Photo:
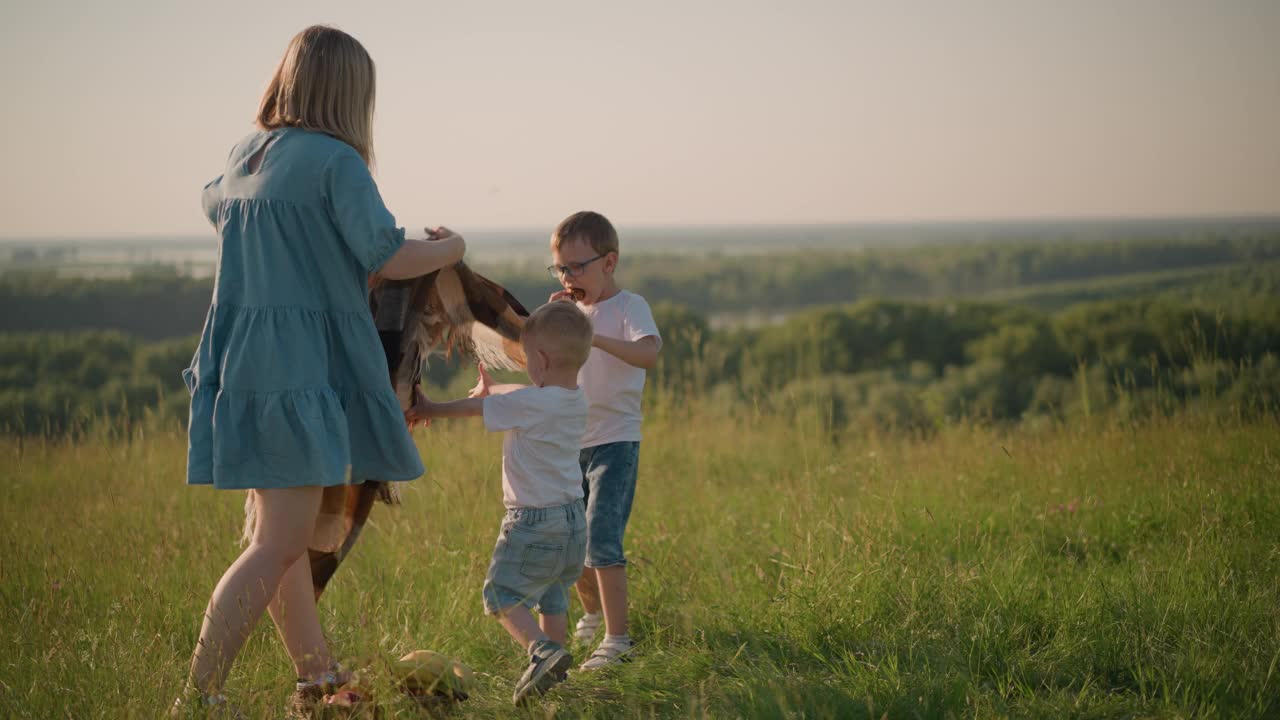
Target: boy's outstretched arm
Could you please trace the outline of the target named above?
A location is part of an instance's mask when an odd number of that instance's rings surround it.
[[[415,388],[415,403],[405,412],[406,420],[411,424],[423,419],[435,418],[470,417],[483,415],[483,398],[468,398],[445,402],[435,402],[426,397],[419,388]]]
[[[634,341],[629,341],[597,335],[593,339],[593,346],[601,349],[611,354],[630,365],[647,370],[655,368],[661,347],[661,343],[658,337],[650,335]]]
[[[482,363],[478,364],[479,377],[477,384],[468,394],[468,398],[482,398],[491,395],[498,395],[507,393],[527,387],[527,385],[517,384],[495,384]]]

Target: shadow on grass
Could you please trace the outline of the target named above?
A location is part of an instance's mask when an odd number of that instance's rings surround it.
[[[943,718],[965,707],[965,683],[954,674],[932,672],[923,657],[919,667],[903,668],[898,657],[880,646],[846,644],[832,660],[787,639],[751,631],[729,632],[714,630],[699,634],[698,653],[690,653],[684,648],[639,645],[633,661],[591,674],[577,673],[544,700],[545,710],[554,706],[555,717],[745,717],[758,718],[834,717],[877,720],[882,717]]]

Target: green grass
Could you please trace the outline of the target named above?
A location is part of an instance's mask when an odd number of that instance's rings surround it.
[[[506,704],[523,658],[498,625],[481,612],[480,589],[501,514],[499,440],[468,421],[443,422],[419,436],[430,475],[410,485],[401,508],[376,507],[371,527],[322,602],[322,618],[341,657],[392,657],[420,647],[451,653],[478,670],[479,692],[446,716],[609,717],[1277,717],[1280,704],[1280,426],[1191,414],[1126,423],[998,429],[975,424],[952,425],[931,436],[836,436],[748,412],[729,419],[690,412],[649,419],[637,501],[629,533],[637,659],[609,673],[573,678],[531,711],[516,712]],[[217,577],[237,553],[242,495],[183,486],[185,437],[175,431],[145,431],[123,441],[104,431],[87,439],[46,442],[0,438],[0,484],[7,498],[0,513],[0,716],[42,718],[157,717],[181,686],[202,609]],[[291,667],[268,624],[258,628],[233,672],[228,692],[255,717],[279,717],[292,683]],[[385,693],[384,718],[425,716]]]

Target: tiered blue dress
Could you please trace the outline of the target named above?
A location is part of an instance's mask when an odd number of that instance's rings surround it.
[[[405,236],[383,203],[365,162],[352,147],[328,135],[292,128],[253,133],[233,148],[224,173],[204,187],[203,206],[220,237],[214,293],[197,352],[183,376],[191,393],[187,482],[229,489],[326,486],[371,479],[403,482],[425,472],[391,387],[385,359],[366,301],[366,278],[403,245]],[[266,146],[260,167],[250,173],[249,159]]]

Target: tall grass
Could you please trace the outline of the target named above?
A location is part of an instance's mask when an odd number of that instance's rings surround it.
[[[532,710],[517,712],[506,704],[523,658],[501,629],[483,614],[479,593],[500,515],[500,440],[471,421],[440,421],[418,436],[429,474],[408,486],[401,508],[377,507],[370,527],[321,604],[331,643],[343,658],[385,658],[423,647],[451,653],[478,669],[479,691],[448,716],[681,717],[1276,717],[1280,712],[1280,430],[1273,416],[1245,421],[1228,414],[1187,411],[1128,422],[1099,414],[1075,423],[1004,427],[971,422],[945,424],[925,438],[903,433],[834,433],[818,414],[778,415],[744,406],[733,413],[710,412],[711,404],[667,401],[647,421],[636,506],[628,535],[637,657],[609,673],[576,676]],[[0,717],[158,717],[180,688],[203,606],[218,575],[238,552],[241,495],[183,486],[185,436],[154,421],[127,431],[105,427],[72,440],[0,439],[0,628]],[[292,685],[291,667],[268,625],[250,640],[232,675],[229,692],[253,717],[278,717]],[[425,717],[424,712],[395,697],[382,678],[384,717]]]

